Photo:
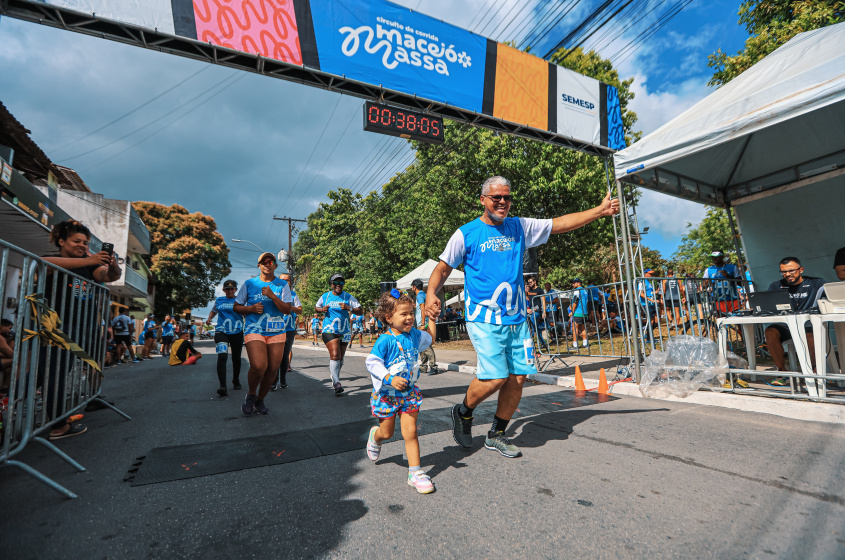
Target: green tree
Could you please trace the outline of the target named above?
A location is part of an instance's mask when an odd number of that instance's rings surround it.
[[[133,206],[150,231],[151,237],[151,254],[143,256],[154,276],[156,291],[154,310],[156,316],[161,317],[169,313],[205,306],[213,298],[215,286],[230,273],[229,251],[222,236],[217,230],[214,219],[198,212],[190,213],[183,207],[175,204],[171,206],[150,202],[134,202]]]
[[[749,68],[799,33],[845,21],[845,3],[841,0],[746,0],[739,7],[739,23],[744,25],[750,36],[746,41],[744,47],[735,56],[730,56],[720,50],[710,55],[708,65],[714,69],[714,74],[708,85],[722,86]]]
[[[688,222],[689,231],[682,239],[681,244],[672,257],[683,272],[692,272],[697,274],[711,265],[710,253],[717,250],[721,250],[731,262],[737,263],[735,244],[732,238],[728,215],[726,210],[709,206],[705,216],[698,226],[694,227]]]

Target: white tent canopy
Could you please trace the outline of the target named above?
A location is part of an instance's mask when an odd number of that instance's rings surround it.
[[[827,176],[845,171],[845,95],[845,22],[800,34],[685,112],[630,147],[614,154],[615,173],[618,180],[691,200],[724,207],[746,197],[823,174]]]
[[[412,281],[418,278],[422,280],[424,286],[426,288],[431,274],[439,262],[429,259],[396,281],[398,289],[410,289]],[[448,291],[464,287],[464,275],[461,271],[453,270],[444,285],[444,289]]]
[[[454,296],[446,301],[445,304],[448,307],[465,302],[464,293],[463,289],[458,295]]]

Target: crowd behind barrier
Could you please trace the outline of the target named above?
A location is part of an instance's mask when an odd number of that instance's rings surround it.
[[[738,279],[715,279],[671,276],[665,277],[644,276],[633,279],[634,310],[632,319],[625,282],[584,286],[566,290],[553,290],[529,298],[529,325],[533,333],[538,372],[543,372],[557,364],[564,368],[568,367],[566,360],[578,356],[634,359],[635,337],[642,359],[655,350],[665,351],[668,337],[682,335],[701,336],[720,343],[720,329],[724,339],[725,351],[733,353],[752,364],[772,361],[765,347],[765,317],[755,324],[741,325],[720,321],[748,314],[748,283]],[[825,375],[802,372],[795,354],[808,350],[793,342],[789,345],[791,372],[767,371],[750,369],[732,370],[724,389],[738,392],[752,392],[775,396],[845,402],[845,391],[815,392],[812,385],[841,388],[845,385],[845,375],[840,375],[828,335],[822,350],[818,354],[828,365]],[[773,379],[781,377],[788,379],[788,387],[772,386]],[[634,373],[620,364],[619,372],[625,377]]]
[[[0,240],[0,311],[3,317],[13,316],[13,340],[9,343],[13,352],[10,366],[2,371],[3,387],[7,387],[2,403],[0,466],[16,466],[68,497],[77,497],[73,493],[26,464],[14,459],[31,441],[38,441],[80,471],[86,470],[49,441],[49,430],[97,399],[110,408],[114,408],[100,398],[110,296],[108,288],[53,265],[35,255]],[[8,289],[7,275],[14,270],[21,271],[17,288]]]

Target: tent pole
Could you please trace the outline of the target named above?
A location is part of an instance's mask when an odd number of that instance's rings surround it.
[[[620,286],[624,281],[624,276],[622,268],[622,260],[620,248],[620,243],[618,230],[616,224],[616,216],[611,216],[612,220],[614,237],[614,246],[616,250],[617,261]],[[606,182],[609,193],[612,189],[612,185],[609,172],[609,164],[610,156],[604,159],[604,162],[606,174]],[[630,340],[626,335],[625,340],[625,349],[629,356],[632,354]],[[625,297],[624,299],[625,290],[623,289],[621,294],[622,298],[618,302],[623,306],[625,306]],[[617,293],[617,299],[619,299],[620,294]],[[623,243],[622,250],[625,250]],[[621,215],[621,208],[620,210],[620,217]],[[621,221],[620,223],[620,230],[621,228]]]
[[[732,207],[729,202],[726,205],[726,210],[728,215],[731,232],[735,247],[740,274],[741,282],[745,291],[746,295],[750,293],[749,286],[745,272],[745,264],[738,232],[737,231],[733,215],[734,213]]]
[[[616,181],[617,194],[620,204],[620,216],[622,216],[621,229],[623,246],[626,250],[625,267],[625,276],[624,280],[627,286],[628,324],[628,334],[632,339],[634,349],[632,358],[634,362],[634,382],[639,383],[641,375],[640,372],[640,352],[638,335],[639,329],[639,325],[637,321],[634,297],[634,289],[632,275],[632,259],[633,261],[632,249],[630,245],[630,236],[627,209],[621,181]]]

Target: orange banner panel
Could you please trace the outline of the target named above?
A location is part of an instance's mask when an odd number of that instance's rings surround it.
[[[548,62],[535,56],[500,43],[497,47],[496,75],[493,116],[509,121],[526,125],[543,130],[548,130],[548,91],[549,69]]]

